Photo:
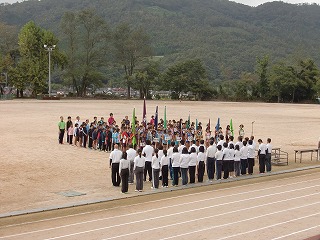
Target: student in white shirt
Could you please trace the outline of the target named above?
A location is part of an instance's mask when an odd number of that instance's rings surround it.
[[[207,171],[208,179],[211,183],[214,178],[215,168],[215,161],[216,145],[213,140],[210,140],[210,145],[207,150],[206,153],[207,167]]]
[[[182,185],[186,185],[188,182],[188,171],[190,159],[190,154],[189,156],[188,149],[185,147],[184,147],[180,156],[180,165],[182,180]]]
[[[188,164],[189,168],[190,184],[195,183],[195,176],[197,161],[197,155],[196,150],[193,146],[191,149],[189,165]]]
[[[216,176],[217,180],[221,180],[222,171],[223,161],[222,162],[223,157],[222,146],[220,145],[217,146],[217,151],[215,155],[216,161]]]
[[[229,148],[229,158],[228,156],[229,160],[229,177],[232,178],[235,176],[234,173],[234,158],[235,154],[234,145],[235,144],[231,143],[228,148]],[[232,137],[231,135],[230,139]]]
[[[174,176],[172,185],[174,186],[178,186],[179,182],[179,178],[180,164],[180,153],[178,152],[178,148],[176,147],[174,147],[173,151],[172,160],[171,158],[172,162],[173,172]]]
[[[129,172],[130,162],[131,161],[127,160],[127,153],[124,151],[123,150],[121,161],[120,159],[119,170],[121,178],[122,185],[121,188],[121,192],[123,193],[127,193],[128,191],[128,186]]]
[[[240,172],[241,170],[240,171],[241,156],[240,147],[241,146],[237,145],[235,147],[234,163],[235,175],[236,177],[240,176]]]
[[[145,162],[145,158],[146,157],[142,156],[142,150],[140,149],[138,149],[138,156],[135,157],[134,162],[134,169],[136,176],[136,191],[142,192],[143,188],[143,180],[144,172]]]
[[[109,156],[110,162],[110,166],[112,173],[112,180],[113,186],[120,186],[120,181],[121,181],[119,173],[119,164],[122,157],[122,152],[117,148],[119,147],[118,144],[115,144],[114,149],[110,154],[110,158]]]
[[[224,148],[224,145],[225,141],[224,140],[224,136],[222,135],[220,135],[219,138],[220,139],[218,143],[216,144],[218,145],[216,146],[221,145],[222,149],[223,152]]]
[[[142,154],[145,158],[144,178],[144,181],[146,181],[146,177],[148,172],[149,180],[150,182],[152,179],[152,165],[151,167],[152,157],[154,152],[154,148],[151,146],[151,142],[150,140],[146,140],[146,146],[143,148],[142,153]]]
[[[265,167],[266,151],[266,146],[263,142],[262,139],[258,139],[259,147],[258,153],[259,157],[259,170],[260,174],[266,173],[265,172]]]
[[[130,163],[129,174],[129,184],[133,184],[134,180],[134,158],[135,158],[137,154],[135,149],[133,149],[133,144],[130,144],[129,147],[130,148],[126,151],[127,155],[127,159]]]
[[[271,155],[272,151],[271,138],[268,138],[267,140],[267,144],[266,146],[267,152],[265,161],[266,165],[266,170],[267,172],[271,172]]]
[[[197,166],[198,178],[198,182],[203,182],[203,178],[205,169],[205,159],[204,146],[200,146],[199,148],[199,152],[197,158]]]
[[[173,172],[172,161],[173,149],[175,145],[175,143],[173,140],[171,143],[170,149],[169,147],[167,154],[169,159],[169,167],[170,175],[170,179],[173,180]]]
[[[159,157],[158,153],[159,151],[160,150],[156,149],[154,150],[154,154],[152,158],[152,175],[153,173],[152,180],[152,187],[150,188],[157,189],[159,188],[159,181],[160,165]]]
[[[162,186],[164,187],[168,187],[168,178],[169,162],[169,158],[167,154],[167,150],[163,150],[163,154],[164,154],[161,159],[160,162],[161,167],[162,181]]]
[[[247,174],[248,160],[247,161],[248,156],[248,152],[247,141],[243,141],[243,146],[240,150],[241,155],[240,157],[241,171],[241,175],[245,175]]]
[[[178,148],[179,153],[182,154],[182,151],[185,146],[184,143],[185,145],[185,141],[183,140],[180,141],[180,146]]]
[[[193,146],[196,150],[197,155],[199,151],[197,145],[196,144],[196,140],[194,140],[193,139],[192,144],[189,148],[188,150],[190,154],[191,153],[191,149]]]
[[[253,145],[251,144],[253,143],[252,140],[249,140],[248,153],[247,157],[248,163],[248,174],[252,175],[253,174],[253,170],[255,155],[255,149]]]
[[[223,159],[223,167],[224,173],[223,177],[224,179],[228,179],[229,177],[229,164],[230,166],[229,161],[230,161],[229,157],[229,153],[228,144],[227,142],[224,142],[223,156],[222,161]]]

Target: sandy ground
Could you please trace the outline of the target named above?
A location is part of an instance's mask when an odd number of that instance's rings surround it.
[[[142,117],[142,101],[65,101],[14,100],[0,102],[0,213],[51,206],[82,201],[115,197],[123,197],[119,188],[111,187],[110,170],[108,166],[108,154],[102,152],[58,144],[58,129],[57,124],[61,115],[66,118],[69,114],[74,119],[78,114],[82,121],[88,117],[91,121],[94,116],[107,118],[110,112],[114,113],[115,118],[118,122],[127,114],[131,120],[133,107],[137,108],[135,113],[140,121]],[[224,129],[232,117],[235,130],[242,123],[245,127],[246,135],[251,135],[253,121],[255,139],[261,138],[265,141],[267,137],[272,138],[273,146],[278,147],[289,153],[289,168],[316,164],[316,161],[310,162],[310,155],[305,155],[302,164],[294,164],[294,149],[316,148],[320,133],[319,124],[320,118],[319,105],[270,104],[260,103],[191,102],[176,102],[150,101],[146,105],[148,118],[154,114],[155,106],[159,105],[159,117],[163,117],[164,106],[167,105],[167,119],[187,119],[190,112],[192,122],[197,118],[205,125],[211,118],[211,127],[213,129],[219,116]],[[57,194],[71,190],[84,193],[84,196],[70,198]],[[288,168],[287,166],[275,167],[272,171],[282,170]],[[130,186],[129,194],[134,195],[133,186]],[[145,189],[151,189],[148,184]]]

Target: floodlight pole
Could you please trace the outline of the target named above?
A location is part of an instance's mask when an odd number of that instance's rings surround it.
[[[51,52],[55,49],[56,45],[48,46],[49,45],[44,45],[45,50],[48,51],[48,52],[49,68],[48,66],[49,70],[49,84],[48,82],[49,88],[49,97],[51,97]]]

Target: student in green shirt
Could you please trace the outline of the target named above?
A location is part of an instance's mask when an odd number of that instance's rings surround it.
[[[63,116],[60,116],[60,122],[58,123],[59,133],[59,144],[63,144],[64,134],[66,130],[66,124],[63,119]]]

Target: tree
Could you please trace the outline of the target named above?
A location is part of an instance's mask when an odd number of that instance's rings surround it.
[[[268,81],[268,70],[269,62],[269,58],[267,55],[261,58],[257,58],[257,66],[256,73],[258,74],[259,80],[259,90],[260,96],[263,100],[267,100],[270,91]]]
[[[126,23],[124,24],[120,24],[116,29],[113,35],[114,49],[114,55],[117,62],[119,64],[122,66],[125,74],[126,83],[127,87],[127,97],[130,98],[130,93],[132,85],[132,78],[135,69],[138,63],[143,59],[150,56],[152,52],[149,40],[149,38],[142,28],[136,29],[132,28]]]
[[[86,96],[89,87],[95,88],[101,85],[102,75],[100,68],[105,64],[107,49],[107,45],[109,34],[108,26],[101,16],[97,15],[93,9],[85,9],[76,14],[70,12],[66,12],[63,17],[61,22],[61,26],[67,42],[68,62],[65,74],[65,78],[67,82],[71,82],[78,96]]]

